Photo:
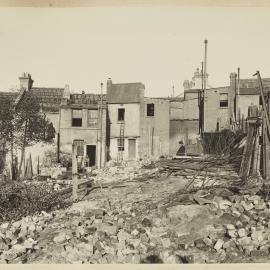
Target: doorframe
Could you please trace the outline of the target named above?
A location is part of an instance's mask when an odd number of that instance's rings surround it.
[[[85,144],[85,158],[87,154],[87,146],[95,146],[96,147],[95,150],[95,166],[94,164],[95,168],[97,166],[98,152],[97,147],[98,149],[97,144]]]

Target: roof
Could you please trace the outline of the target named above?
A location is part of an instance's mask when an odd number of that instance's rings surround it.
[[[201,89],[187,89],[189,90],[184,90],[184,94],[189,93],[199,93],[197,92],[201,91]]]
[[[59,110],[59,106],[60,106],[64,91],[64,88],[60,88],[42,87],[32,87],[29,91],[28,93],[31,94],[32,97],[37,100],[42,108],[45,112],[58,112]]]
[[[15,101],[19,94],[18,92],[0,92],[0,102],[11,102],[13,104]]]
[[[259,87],[254,87],[252,88],[239,88],[239,91],[240,95],[260,95],[260,91]],[[265,93],[269,93],[270,91],[270,87],[265,87],[263,88]]]
[[[258,79],[256,78],[252,79],[240,79],[239,85],[240,83],[240,88],[255,88],[259,86],[258,83]],[[269,87],[270,85],[270,78],[262,78],[262,82],[264,87]]]
[[[184,97],[180,97],[176,96],[177,97],[144,97],[147,99],[151,99],[156,100],[154,99],[159,100],[166,100],[170,102],[176,102],[183,101],[184,99]]]
[[[129,83],[115,84],[111,84],[107,85],[107,102],[110,103],[139,103],[141,99],[142,96],[143,98],[142,92],[145,88],[145,87],[142,83],[138,82],[136,83]]]
[[[56,88],[40,87],[33,87],[29,90],[35,95],[42,96],[62,96],[64,91],[64,88]]]
[[[71,94],[70,97],[69,103],[67,104],[72,105],[84,106],[86,107],[89,105],[98,105],[99,101],[101,101],[101,95],[99,94]],[[106,95],[103,94],[103,100],[105,103],[106,99]]]

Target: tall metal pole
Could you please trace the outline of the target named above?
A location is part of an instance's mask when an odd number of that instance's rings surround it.
[[[202,86],[201,90],[198,91],[198,98],[199,114],[199,134],[203,133],[202,132],[202,101],[204,85],[204,62],[202,61],[201,63],[202,67],[201,72],[202,82]]]
[[[103,84],[101,81],[101,101],[100,110],[101,108],[100,115],[100,167],[102,167],[102,141],[103,143],[102,135],[103,119]]]
[[[207,45],[208,41],[206,39],[204,42],[205,46],[204,61],[204,88],[203,93],[202,108],[203,106],[202,113],[202,132],[204,132],[204,118],[205,112],[204,114],[205,107],[204,109],[205,105],[205,97],[206,87],[207,71]]]
[[[240,69],[238,66],[238,73],[237,77],[238,75],[237,88],[237,95],[236,110],[236,122],[240,121],[239,106],[240,108],[239,104],[240,92]]]
[[[204,60],[204,92],[206,88],[207,69],[207,45],[208,41],[206,40],[203,42],[205,43],[205,47]]]

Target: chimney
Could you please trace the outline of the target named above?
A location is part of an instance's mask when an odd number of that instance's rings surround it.
[[[68,84],[66,84],[64,89],[63,96],[64,99],[70,99],[70,88]]]
[[[184,92],[185,91],[190,89],[190,82],[187,80],[185,80],[183,84],[184,88]]]
[[[108,90],[112,85],[112,79],[110,78],[108,78],[107,83],[107,92]]]
[[[20,86],[20,90],[25,89],[23,90],[29,91],[32,87],[34,81],[32,79],[30,74],[25,72],[23,72],[21,76],[20,78],[19,76]]]

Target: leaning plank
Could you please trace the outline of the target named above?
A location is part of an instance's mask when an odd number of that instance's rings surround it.
[[[252,157],[252,153],[254,148],[254,135],[253,137],[254,131],[254,125],[249,125],[248,133],[246,143],[244,150],[243,156],[242,158],[241,165],[240,169],[239,176],[245,179],[248,177],[250,170],[251,161]]]

